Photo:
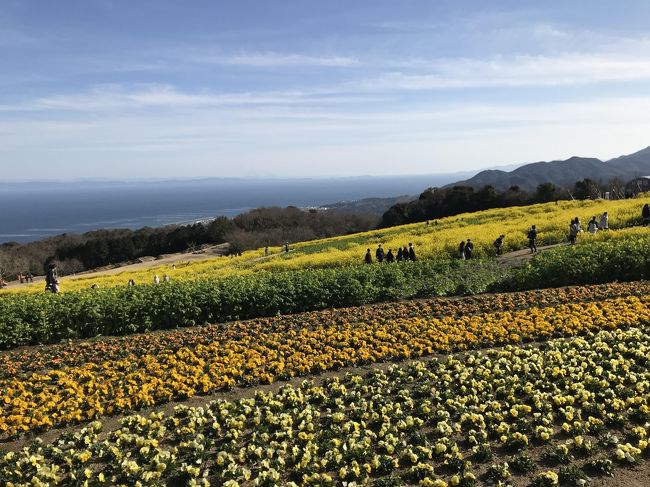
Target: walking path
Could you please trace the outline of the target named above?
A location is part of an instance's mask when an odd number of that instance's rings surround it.
[[[182,262],[204,260],[220,256],[226,255],[229,246],[228,242],[204,248],[194,252],[189,252],[169,254],[162,255],[158,258],[150,257],[141,257],[142,261],[129,264],[117,264],[114,266],[107,266],[97,269],[82,272],[72,275],[61,277],[62,281],[80,276],[89,277],[95,277],[118,274],[123,272],[141,270]],[[19,288],[28,284],[22,284],[17,281],[10,281],[5,289]],[[34,278],[34,283],[44,283],[44,276],[39,276]]]
[[[532,254],[528,248],[509,252],[497,257],[497,261],[510,265],[514,265],[523,263],[533,258],[534,256],[551,249],[564,246],[568,246],[568,243],[558,243],[560,244],[555,244],[543,246],[538,247],[538,251],[536,254]]]

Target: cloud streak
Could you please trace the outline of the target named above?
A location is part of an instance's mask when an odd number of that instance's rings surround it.
[[[219,57],[213,58],[207,57],[194,59],[224,64],[228,65],[258,67],[347,67],[359,66],[359,62],[353,58],[342,56],[313,56],[293,53],[285,54],[270,52],[272,53],[243,54],[226,57]]]
[[[487,60],[466,58],[442,59],[429,61],[418,59],[402,62],[401,66],[408,69],[389,71],[361,81],[348,83],[348,88],[375,91],[392,91],[397,90],[416,91],[495,87],[552,86],[585,85],[607,82],[622,82],[644,80],[650,80],[650,55],[607,54],[565,54],[557,56],[533,56],[527,55],[508,57],[498,57]]]

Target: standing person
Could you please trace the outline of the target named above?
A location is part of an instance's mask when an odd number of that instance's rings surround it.
[[[131,287],[135,286],[135,281],[133,279],[129,279],[128,284],[129,287]]]
[[[411,261],[416,261],[416,256],[413,245],[412,243],[409,243],[409,248],[408,252],[409,258]]]
[[[289,251],[289,245],[287,241],[285,244],[285,253],[288,253]]]
[[[650,205],[646,203],[643,207],[642,210],[642,215],[643,225],[647,227],[650,223]]]
[[[465,258],[465,241],[463,241],[459,244],[458,251],[458,258],[462,260],[466,259]]]
[[[397,262],[401,262],[403,259],[403,252],[401,247],[398,247],[397,258],[396,257]]]
[[[537,237],[537,233],[536,226],[532,225],[528,232],[527,236],[529,241],[529,248],[532,254],[537,252],[536,241]]]
[[[409,251],[406,245],[402,248],[403,261],[408,261],[410,257],[409,255]]]
[[[466,244],[465,243],[464,255],[466,260],[468,260],[472,258],[474,245],[472,241],[468,237]]]
[[[267,245],[265,248],[265,256],[268,256],[269,254],[269,248]]]
[[[393,253],[392,254],[392,249],[389,249],[389,250],[386,255],[386,262],[389,263],[393,263],[395,259],[395,257]]]
[[[168,274],[164,274],[163,278],[163,282],[170,282],[170,276]]]
[[[47,266],[45,282],[46,282],[45,290],[53,292],[53,293],[58,292],[58,277],[56,264],[51,263]]]
[[[574,245],[576,242],[576,240],[578,232],[578,227],[576,222],[576,218],[572,219],[569,228],[569,239],[570,245]]]
[[[384,259],[384,251],[381,245],[382,244],[379,244],[375,254],[376,254],[376,260],[380,263],[382,263]]]
[[[153,280],[154,284],[157,285],[160,283],[160,279],[158,275],[156,274],[155,273]]]
[[[494,241],[494,245],[496,249],[496,255],[499,256],[502,254],[503,241],[506,235],[502,234]]]
[[[595,235],[598,229],[598,225],[596,221],[596,217],[594,216],[593,216],[588,225],[588,232]]]
[[[575,217],[576,233],[577,234],[583,232],[583,230],[581,224],[581,223],[578,217]]]
[[[602,230],[608,230],[608,213],[606,212],[604,212],[601,216],[600,218],[599,229]]]
[[[372,259],[371,250],[368,248],[366,252],[364,262],[365,260],[365,264],[372,264]]]

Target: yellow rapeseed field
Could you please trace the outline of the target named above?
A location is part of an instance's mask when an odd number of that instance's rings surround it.
[[[166,273],[174,280],[185,280],[208,276],[215,277],[249,273],[262,270],[277,271],[314,267],[329,267],[362,262],[366,249],[371,247],[372,253],[380,242],[386,251],[413,243],[419,259],[444,259],[453,256],[460,242],[469,238],[475,243],[475,254],[479,257],[493,254],[492,243],[499,234],[506,234],[504,251],[526,248],[527,229],[535,223],[538,231],[538,246],[566,241],[570,220],[578,216],[585,230],[590,217],[596,216],[598,221],[604,211],[608,212],[610,229],[617,230],[637,224],[644,199],[637,198],[628,200],[565,201],[467,213],[432,221],[427,225],[423,222],[337,237],[293,244],[289,253],[284,253],[282,247],[270,248],[270,256],[265,257],[263,249],[248,251],[240,257],[219,257],[197,262],[178,262],[175,269],[168,265],[104,276],[90,275],[63,278],[62,291],[78,290],[97,284],[101,287],[124,286],[131,278],[138,283],[151,283],[155,274],[162,278]],[[585,232],[578,241],[608,239],[608,231],[592,235]],[[41,283],[19,288],[18,291],[42,291]],[[625,230],[631,234],[648,231],[642,228]]]

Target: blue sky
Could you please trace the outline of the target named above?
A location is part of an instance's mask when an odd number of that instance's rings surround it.
[[[244,177],[335,176],[440,173],[581,155],[608,158],[650,146],[650,1],[558,1],[534,2],[510,1],[254,1],[80,0],[54,1],[2,0],[0,15],[0,177],[4,180],[43,179],[231,176]]]

